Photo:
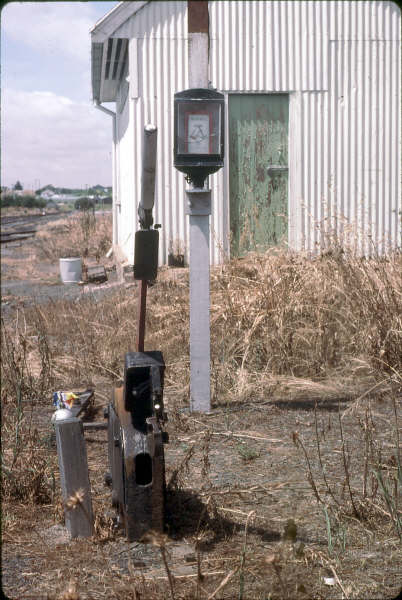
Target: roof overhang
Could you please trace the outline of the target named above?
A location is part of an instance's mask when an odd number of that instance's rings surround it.
[[[92,81],[92,94],[94,102],[115,102],[119,84],[124,72],[128,54],[128,38],[114,37],[115,32],[123,23],[141,9],[148,1],[129,2],[123,1],[118,4],[95,24],[91,31],[91,59]]]

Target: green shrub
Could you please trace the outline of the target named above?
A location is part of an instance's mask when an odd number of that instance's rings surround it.
[[[32,195],[19,195],[11,193],[6,194],[1,194],[1,207],[14,207],[37,208],[44,208],[47,203],[45,199]]]
[[[75,209],[84,211],[91,210],[94,208],[94,200],[91,199],[87,197],[81,197],[75,201]]]

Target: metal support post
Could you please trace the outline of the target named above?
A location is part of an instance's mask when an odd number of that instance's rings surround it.
[[[55,428],[60,474],[62,494],[65,510],[65,523],[71,537],[91,537],[94,533],[93,516],[90,484],[88,470],[87,455],[82,422],[79,418],[73,417],[55,422]]]
[[[209,172],[215,172],[216,168],[209,171],[200,169],[196,178],[196,170],[188,171],[181,165],[180,170],[186,172],[195,187],[186,191],[188,202],[187,214],[189,215],[190,242],[190,411],[210,412],[210,283],[209,218],[211,214],[211,191],[201,187]],[[209,24],[208,1],[189,0],[187,4],[188,10],[188,80],[190,88],[202,88],[207,91],[209,86]],[[208,130],[208,137],[213,133]]]
[[[190,407],[191,411],[210,412],[210,268],[209,245],[209,217],[211,213],[211,190],[194,188],[186,191],[188,202],[187,214],[189,215],[190,235]]]
[[[138,314],[139,312],[138,323],[137,346],[137,352],[144,352],[145,329],[146,311],[147,285],[147,280],[142,279],[140,285],[140,290],[139,307]]]
[[[135,241],[134,278],[141,280],[140,289],[137,347],[137,352],[144,352],[144,347],[146,312],[146,302],[148,281],[156,278],[158,262],[158,247],[159,237],[157,231],[151,229],[153,222],[152,210],[154,206],[157,141],[157,129],[153,124],[149,124],[144,127],[142,158],[141,197],[138,209],[138,213],[141,229],[135,233]]]

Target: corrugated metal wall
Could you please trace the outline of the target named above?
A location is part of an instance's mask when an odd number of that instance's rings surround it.
[[[229,91],[261,91],[318,90],[327,88],[327,41],[328,37],[327,12],[322,9],[322,2],[288,2],[240,1],[236,2],[219,0],[210,3],[211,64],[213,82],[221,89]]]
[[[401,204],[400,173],[401,152],[400,133],[400,11],[395,3],[375,1],[356,2],[316,1],[215,1],[209,2],[210,20],[210,78],[214,86],[226,93],[256,92],[263,93],[288,92],[290,96],[289,135],[289,243],[293,248],[313,251],[324,244],[327,233],[351,238],[368,252],[373,245],[383,252],[388,244],[401,244],[400,219]],[[131,100],[134,125],[134,155],[120,152],[121,161],[133,160],[132,195],[139,199],[141,142],[143,124],[152,121],[159,126],[159,144],[157,193],[158,197],[157,219],[164,225],[161,258],[166,263],[170,243],[180,240],[186,247],[188,242],[187,225],[184,213],[184,178],[172,167],[172,108],[174,92],[187,88],[187,2],[152,2],[143,8],[116,31],[115,37],[138,38],[138,98]],[[228,167],[211,178],[214,212],[211,222],[212,237],[211,262],[220,262],[229,249],[228,188]],[[137,208],[124,200],[120,240],[123,245],[128,215],[134,220]],[[132,258],[132,242],[124,250]],[[126,178],[131,165],[122,166]]]
[[[125,37],[137,40],[137,49],[138,97],[130,99],[134,133],[131,152],[120,151],[121,161],[130,163],[124,170],[131,169],[133,175],[130,184],[130,200],[122,202],[119,241],[128,258],[132,261],[134,246],[133,237],[126,238],[128,234],[137,228],[137,203],[140,197],[141,157],[143,126],[148,123],[156,124],[158,128],[158,144],[155,223],[162,223],[160,250],[160,260],[162,264],[166,263],[170,248],[175,252],[188,250],[188,226],[185,214],[185,185],[184,176],[173,167],[173,94],[188,87],[187,64],[187,2],[151,2],[125,23],[115,33],[115,37]],[[135,72],[130,65],[130,76]]]
[[[400,11],[396,4],[389,2],[301,2],[221,1],[210,2],[211,42],[211,79],[219,89],[228,93],[243,92],[290,92],[289,155],[289,242],[292,247],[313,251],[325,244],[327,234],[360,246],[367,254],[376,246],[382,253],[388,245],[401,245],[401,199],[400,176],[401,153],[400,114],[401,91],[400,86]]]
[[[116,182],[117,186],[116,195],[118,202],[118,211],[117,209],[118,223],[117,227],[118,235],[118,242],[128,257],[132,258],[134,249],[134,241],[133,233],[136,229],[136,220],[134,216],[133,189],[134,184],[133,157],[133,149],[134,129],[131,124],[133,117],[133,109],[132,105],[127,98],[121,113],[118,106],[116,106],[118,116],[117,123],[117,135],[118,143],[116,146],[116,165],[117,173]],[[132,246],[132,251],[128,252],[129,247]]]

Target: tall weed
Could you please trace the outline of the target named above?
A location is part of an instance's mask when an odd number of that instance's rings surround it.
[[[242,260],[232,261],[213,277],[212,342],[214,364],[220,366],[227,387],[229,376],[232,390],[236,393],[254,393],[256,375],[260,385],[264,379],[268,382],[273,375],[320,381],[336,376],[342,381],[351,376],[355,377],[400,371],[402,364],[401,348],[402,340],[402,262],[400,253],[387,258],[361,259],[345,254],[330,254],[312,259],[301,255],[269,252],[264,255],[254,255]],[[226,371],[229,366],[232,375]]]
[[[111,235],[111,215],[95,215],[89,211],[82,211],[81,213],[73,215],[63,220],[58,220],[56,224],[50,223],[43,229],[37,232],[36,239],[37,254],[40,259],[52,260],[64,257],[91,257],[99,260],[107,251],[110,247],[112,242]]]
[[[55,480],[45,440],[41,440],[34,424],[33,413],[50,393],[52,378],[50,363],[50,355],[47,340],[40,332],[32,343],[28,332],[28,328],[25,318],[17,313],[13,331],[2,322],[2,357],[1,370],[2,386],[1,390],[2,402],[2,441],[1,464],[3,479],[3,499],[31,501],[38,503],[49,502],[55,491]],[[34,365],[31,352],[33,343],[37,346],[38,359]]]

